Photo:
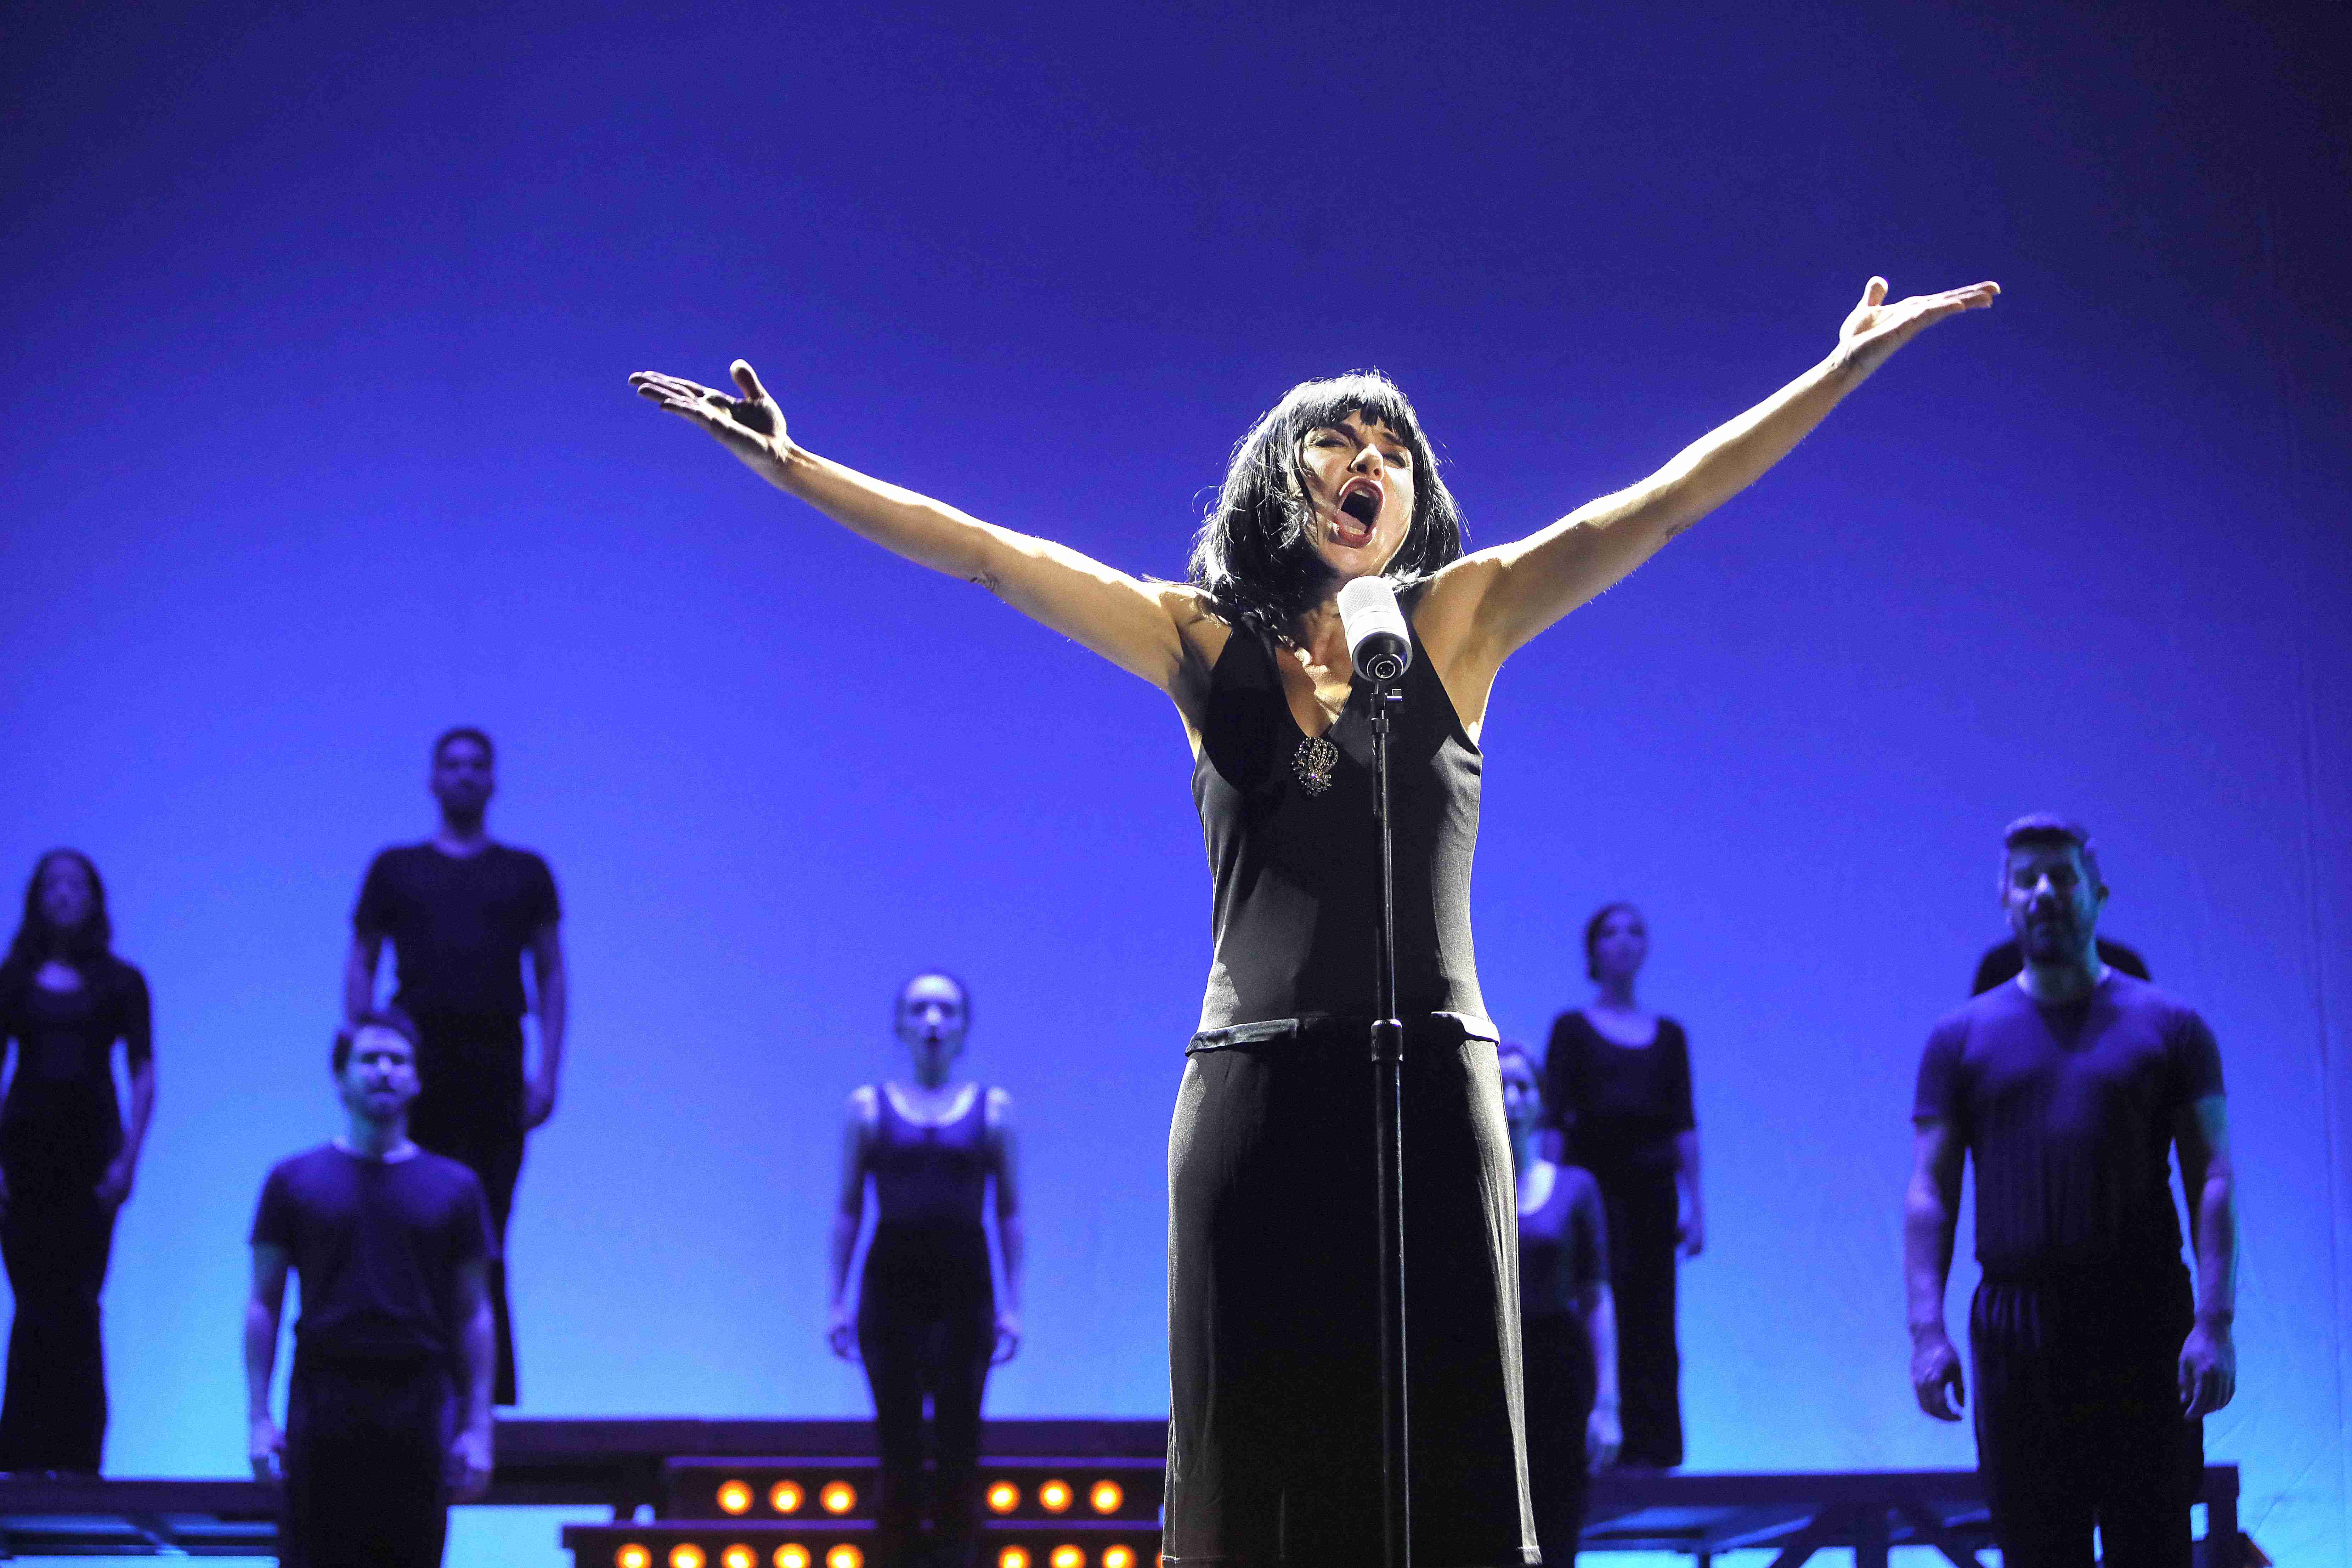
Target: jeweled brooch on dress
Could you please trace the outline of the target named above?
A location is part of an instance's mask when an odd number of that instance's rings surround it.
[[[1330,787],[1339,755],[1336,745],[1327,736],[1310,736],[1303,739],[1293,757],[1293,770],[1302,788],[1310,797],[1319,796]]]

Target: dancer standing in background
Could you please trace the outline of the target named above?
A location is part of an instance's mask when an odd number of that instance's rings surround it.
[[[1621,1442],[1616,1336],[1607,1258],[1606,1224],[1598,1187],[1589,1173],[1571,1163],[1549,1162],[1538,1150],[1545,1112],[1538,1068],[1525,1047],[1506,1043],[1498,1052],[1505,1114],[1509,1129],[1517,1188],[1519,1273],[1529,1496],[1545,1568],[1573,1568],[1585,1516],[1591,1474],[1613,1463]]]
[[[1970,995],[1980,995],[2015,978],[2025,969],[2025,960],[2019,942],[2011,937],[1990,949],[1982,956],[1972,982]],[[2095,942],[2098,961],[2129,976],[2147,982],[2152,978],[2144,960],[2137,952],[2121,942],[2101,936]]]
[[[142,974],[110,951],[112,931],[101,879],[87,856],[59,848],[39,858],[25,894],[22,920],[0,968],[0,1060],[13,1042],[17,1056],[0,1115],[0,1248],[15,1299],[0,1425],[0,1471],[98,1473],[108,1417],[100,1303],[117,1214],[132,1187],[155,1098],[150,994]],[[118,1041],[124,1048],[131,1096],[127,1118],[118,1103],[111,1055]]]
[[[1403,1025],[1404,1257],[1410,1329],[1412,1553],[1445,1568],[1503,1568],[1537,1557],[1526,1494],[1511,1176],[1494,1045],[1475,967],[1468,904],[1484,764],[1478,741],[1496,673],[1517,649],[1768,471],[1892,353],[1931,323],[1993,302],[1992,283],[1894,302],[1874,277],[1822,361],[1639,480],[1509,544],[1465,554],[1460,518],[1412,406],[1385,377],[1360,374],[1293,387],[1236,445],[1182,584],[1143,579],[828,460],[797,443],[750,364],[735,361],[733,394],[651,372],[631,377],[641,395],[698,426],[766,481],[902,557],[974,584],[1155,687],[1178,709],[1213,874],[1214,952],[1169,1141],[1171,1436],[1163,1546],[1173,1567],[1368,1563],[1382,1550],[1380,1342],[1369,1039],[1380,858],[1371,850],[1373,689],[1355,679],[1337,594],[1351,580],[1381,576],[1400,592],[1414,647],[1391,747],[1398,1016]],[[1113,409],[1089,424],[1085,437],[1115,464],[1163,437],[1149,414]],[[1348,281],[1316,307],[1336,321],[1361,307],[1380,285]],[[876,629],[846,641],[850,681]],[[962,662],[942,652],[940,679]]]
[[[248,1393],[249,1456],[257,1479],[283,1478],[279,1560],[289,1568],[436,1568],[443,1555],[448,1503],[480,1497],[491,1475],[492,1319],[486,1283],[492,1240],[479,1179],[460,1163],[421,1151],[406,1132],[406,1114],[419,1091],[413,1024],[395,1012],[370,1013],[338,1032],[330,1059],[348,1122],[342,1138],[280,1163],[267,1176],[251,1234],[253,1282],[242,1340]],[[299,1277],[301,1305],[284,1430],[270,1418],[268,1403],[289,1270]]]
[[[950,1079],[970,1024],[970,994],[954,977],[930,971],[908,982],[895,1005],[895,1031],[913,1055],[914,1082],[862,1086],[850,1096],[840,1197],[830,1248],[831,1348],[837,1356],[864,1360],[876,1406],[881,1476],[877,1548],[881,1568],[901,1568],[913,1562],[925,1513],[923,1409],[927,1394],[932,1405],[937,1486],[929,1511],[932,1568],[965,1568],[973,1555],[979,1523],[978,1467],[982,1395],[989,1367],[1010,1360],[1020,1346],[1020,1298],[1024,1247],[1009,1097],[1001,1089]],[[861,1227],[869,1177],[878,1212],[853,1316],[847,1301],[849,1268]],[[1000,1304],[993,1290],[983,1217],[991,1184],[1004,1291]]]
[[[398,980],[393,1004],[415,1021],[422,1091],[409,1116],[409,1132],[422,1147],[466,1164],[484,1184],[497,1240],[488,1277],[499,1344],[495,1404],[517,1403],[518,1379],[504,1258],[505,1239],[529,1131],[547,1121],[557,1101],[568,1010],[568,989],[559,930],[561,910],[552,875],[540,855],[493,842],[486,832],[486,809],[496,787],[491,740],[478,729],[459,727],[441,734],[432,748],[429,784],[442,816],[437,833],[425,843],[385,849],[371,864],[358,899],[344,984],[345,1017],[355,1020],[373,1009],[376,971],[387,939],[394,948]],[[521,1021],[528,1005],[520,973],[526,953],[532,972],[539,1019],[538,1070],[527,1078]]]
[[[1634,905],[1619,901],[1603,907],[1588,922],[1583,935],[1589,977],[1596,984],[1595,1001],[1555,1019],[1545,1059],[1546,1100],[1580,1163],[1599,1183],[1607,1215],[1611,1283],[1615,1296],[1623,1433],[1619,1462],[1628,1468],[1674,1468],[1683,1463],[1685,1446],[1680,1405],[1676,1307],[1678,1258],[1698,1257],[1705,1245],[1705,1215],[1686,1035],[1676,1020],[1643,1009],[1635,996],[1635,980],[1649,952],[1646,923]]]
[[[1952,1422],[1965,1385],[1945,1321],[1945,1299],[1965,1164],[1976,1164],[1976,1251],[1984,1272],[1969,1317],[1975,1373],[1975,1433],[1993,1529],[2006,1568],[2073,1568],[2090,1562],[2095,1524],[2107,1562],[2137,1568],[2189,1568],[2191,1506],[2202,1469],[2201,1418],[2229,1404],[2234,1386],[2235,1203],[2221,1061],[2213,1034],[2196,1012],[2165,992],[2119,973],[2097,958],[2095,926],[2109,894],[2086,831],[2057,816],[2029,816],[2004,832],[2000,897],[2027,965],[2017,980],[1979,996],[1934,1026],[1921,1061],[1914,1110],[1916,1163],[1905,1203],[1906,1274],[1915,1395],[1927,1415]],[[2169,1187],[2169,1156],[2177,1151],[2197,1263],[2193,1293]]]

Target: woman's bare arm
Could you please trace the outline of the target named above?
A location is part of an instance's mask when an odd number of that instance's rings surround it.
[[[855,1090],[849,1098],[844,1134],[839,1190],[828,1246],[828,1344],[834,1354],[844,1359],[856,1359],[857,1349],[855,1313],[848,1298],[849,1271],[862,1225],[871,1135],[878,1115],[877,1087],[866,1086]]]
[[[696,423],[769,483],[813,506],[856,533],[919,564],[979,584],[1025,614],[1174,696],[1187,658],[1179,627],[1195,618],[1197,595],[1189,586],[1145,582],[1060,544],[983,522],[951,506],[817,456],[791,440],[782,411],[746,361],[737,360],[730,371],[740,396],[656,372],[632,374],[631,386],[657,405]]]
[[[1889,355],[1927,326],[1952,315],[1990,306],[2000,290],[1993,282],[1887,303],[1885,279],[1874,278],[1841,328],[1838,344],[1830,355],[1769,397],[1693,443],[1646,479],[1587,504],[1529,537],[1468,555],[1440,573],[1416,616],[1416,626],[1464,698],[1475,691],[1479,710],[1494,673],[1509,656],[1545,628],[1630,574],[1670,540],[1758,479],[1782,458]]]

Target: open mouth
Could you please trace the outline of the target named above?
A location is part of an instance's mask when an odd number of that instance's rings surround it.
[[[1369,541],[1375,528],[1382,500],[1377,489],[1369,485],[1360,485],[1348,489],[1339,498],[1338,509],[1341,516],[1339,531],[1345,543],[1360,544]]]

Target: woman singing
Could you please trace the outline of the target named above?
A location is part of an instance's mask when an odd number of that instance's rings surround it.
[[[982,1393],[989,1367],[1015,1354],[1024,1248],[1009,1099],[1003,1090],[950,1079],[971,1020],[969,994],[955,978],[932,971],[908,981],[895,1005],[896,1031],[913,1054],[914,1081],[860,1087],[850,1098],[840,1199],[832,1238],[830,1345],[836,1355],[864,1360],[874,1400],[882,1476],[877,1549],[881,1568],[900,1568],[914,1559],[923,1515],[923,1404],[932,1399],[938,1493],[930,1511],[933,1568],[966,1568],[979,1525],[978,1466]],[[845,1295],[870,1176],[878,1213],[853,1317]],[[982,1216],[992,1180],[1005,1296],[1001,1310],[994,1296]]]
[[[642,395],[700,426],[768,481],[897,554],[980,585],[1163,691],[1183,721],[1214,886],[1213,963],[1171,1127],[1170,1275],[1171,1427],[1164,1546],[1171,1564],[1363,1563],[1381,1552],[1376,1262],[1368,1038],[1376,910],[1367,689],[1354,681],[1335,594],[1352,578],[1384,574],[1402,591],[1415,646],[1391,743],[1399,994],[1407,1026],[1405,1127],[1413,1553],[1444,1568],[1533,1562],[1521,1437],[1513,1187],[1493,1042],[1472,957],[1467,899],[1482,766],[1477,742],[1496,673],[1516,649],[1765,472],[1895,350],[1933,321],[1992,301],[1992,284],[1893,302],[1874,278],[1823,361],[1646,479],[1514,542],[1465,555],[1456,512],[1413,409],[1384,378],[1360,374],[1293,388],[1238,445],[1182,584],[1144,580],[836,464],[799,445],[750,364],[736,362],[732,394],[662,374],[632,377]]]
[[[1517,1188],[1518,1249],[1528,1481],[1535,1527],[1546,1568],[1573,1568],[1586,1509],[1589,1474],[1613,1462],[1620,1442],[1614,1315],[1608,1273],[1606,1227],[1597,1184],[1584,1169],[1544,1159],[1538,1148],[1546,1110],[1536,1064],[1523,1047],[1507,1043],[1499,1049],[1499,1072]]]
[[[1611,1275],[1616,1300],[1623,1435],[1619,1462],[1630,1468],[1674,1468],[1684,1461],[1675,1315],[1678,1259],[1696,1257],[1704,1247],[1705,1221],[1686,1035],[1676,1020],[1642,1009],[1633,987],[1649,949],[1646,924],[1633,905],[1618,901],[1597,910],[1584,931],[1587,970],[1597,989],[1592,1004],[1561,1014],[1553,1023],[1546,1060],[1546,1093],[1554,1116],[1570,1139],[1577,1161],[1599,1181],[1607,1216]]]
[[[131,1191],[155,1097],[149,992],[140,971],[113,955],[103,885],[92,862],[76,851],[59,848],[40,858],[26,889],[22,921],[0,969],[0,1055],[13,1043],[18,1055],[0,1114],[0,1249],[16,1299],[0,1421],[0,1471],[98,1472],[107,1419],[100,1306],[117,1212]],[[131,1103],[127,1120],[117,1103],[111,1058],[118,1041],[126,1056]]]

